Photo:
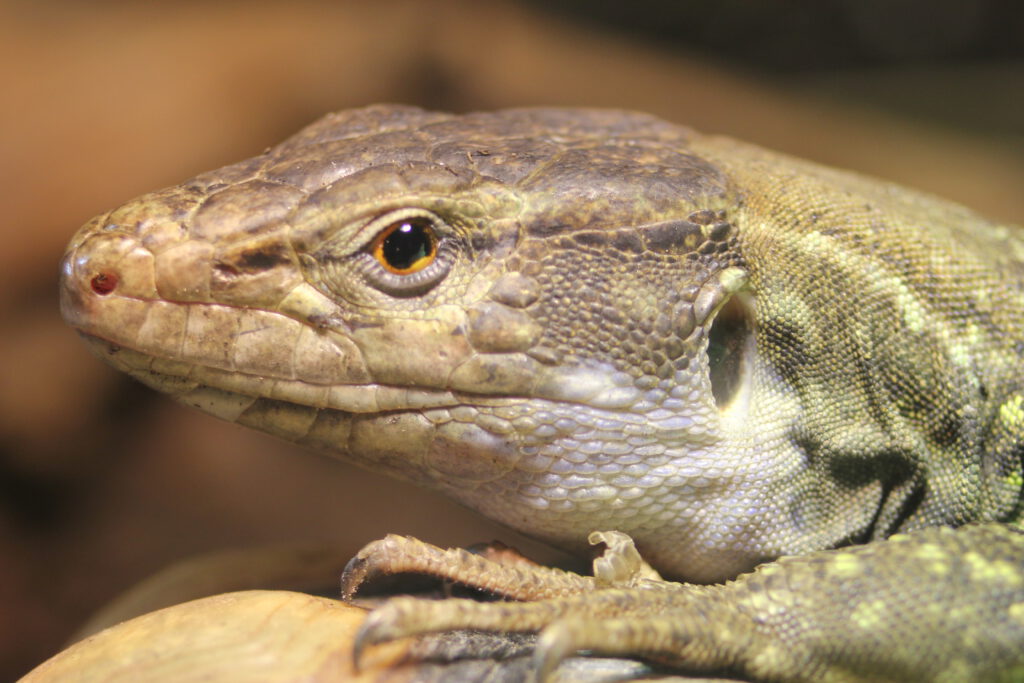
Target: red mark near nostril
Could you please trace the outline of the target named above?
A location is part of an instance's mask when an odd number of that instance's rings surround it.
[[[97,294],[103,296],[110,294],[118,285],[118,277],[112,273],[100,273],[93,277],[90,283],[92,290]]]

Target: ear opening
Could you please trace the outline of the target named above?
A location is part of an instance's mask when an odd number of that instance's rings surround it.
[[[707,351],[710,383],[714,400],[719,411],[725,411],[739,403],[748,384],[755,351],[753,301],[749,292],[737,292],[725,302],[712,320],[708,335],[708,347]]]

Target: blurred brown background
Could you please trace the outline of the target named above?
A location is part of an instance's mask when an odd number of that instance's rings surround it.
[[[295,541],[327,541],[345,553],[386,532],[410,533],[443,545],[501,538],[518,544],[522,540],[443,500],[178,407],[108,370],[92,357],[58,318],[56,264],[67,239],[86,218],[138,194],[258,152],[324,112],[386,100],[454,110],[545,104],[605,106],[645,110],[707,131],[722,132],[834,165],[854,168],[961,200],[995,217],[1024,224],[1024,6],[1012,0],[677,0],[548,2],[459,0],[144,2],[0,1],[0,232],[0,680],[15,677],[54,652],[93,611],[142,578],[182,558],[219,549]]]

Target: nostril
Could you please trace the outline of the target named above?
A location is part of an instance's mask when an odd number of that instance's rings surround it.
[[[118,278],[116,274],[107,272],[101,272],[93,277],[90,282],[90,286],[95,293],[102,296],[110,294],[118,286]]]

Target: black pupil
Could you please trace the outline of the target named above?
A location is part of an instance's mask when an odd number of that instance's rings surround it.
[[[426,221],[404,221],[384,239],[382,246],[382,255],[388,265],[397,270],[405,270],[410,268],[422,259],[432,256],[434,245],[429,225]]]

